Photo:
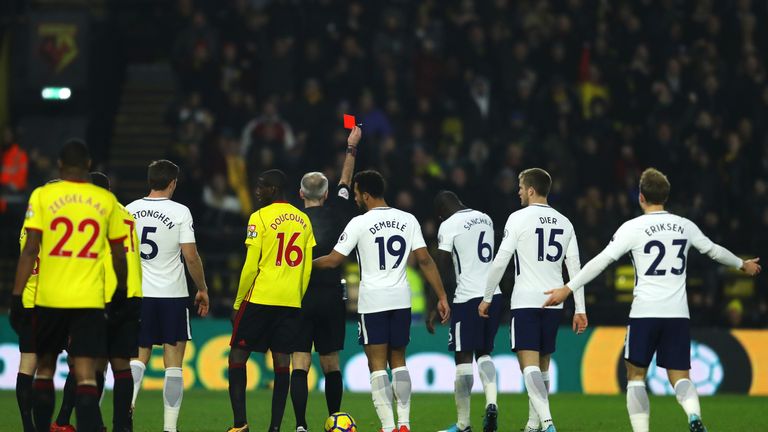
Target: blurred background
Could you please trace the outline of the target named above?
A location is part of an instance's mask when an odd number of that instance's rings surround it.
[[[167,158],[182,166],[182,177],[174,199],[191,208],[216,316],[228,316],[243,261],[245,222],[255,207],[251,185],[261,170],[278,167],[288,174],[296,205],[301,174],[320,169],[336,184],[343,159],[347,132],[341,128],[341,113],[353,113],[365,126],[356,169],[378,168],[388,181],[388,203],[416,215],[433,250],[438,223],[430,207],[436,191],[446,188],[455,191],[469,206],[489,213],[500,232],[509,214],[518,209],[517,174],[523,169],[539,165],[555,178],[550,203],[572,220],[578,234],[582,264],[598,253],[623,221],[640,213],[636,201],[639,172],[652,165],[666,172],[673,184],[669,210],[692,219],[715,241],[746,257],[765,255],[768,234],[768,1],[453,0],[449,1],[237,0],[5,0],[0,3],[0,127],[2,131],[2,174],[0,178],[0,299],[7,306],[18,252],[18,236],[28,196],[35,187],[56,176],[56,151],[68,137],[83,136],[91,147],[96,168],[110,174],[114,192],[124,204],[147,194],[146,167],[153,159]],[[693,324],[711,327],[767,327],[768,291],[765,277],[750,280],[691,252],[688,285]],[[632,297],[633,271],[628,259],[616,264],[586,288],[590,324],[624,325]],[[426,287],[416,269],[409,270],[416,316],[424,313]],[[352,262],[347,266],[351,319],[355,310],[357,270]],[[508,295],[514,281],[510,270],[502,285]]]

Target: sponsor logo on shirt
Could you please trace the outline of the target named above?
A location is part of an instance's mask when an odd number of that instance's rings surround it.
[[[247,230],[247,239],[253,239],[257,238],[258,234],[256,230],[256,226],[254,225],[248,225]]]

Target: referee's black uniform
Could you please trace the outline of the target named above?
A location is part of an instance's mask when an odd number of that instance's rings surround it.
[[[341,268],[321,270],[313,270],[307,290],[302,302],[302,315],[301,324],[295,348],[296,352],[312,352],[313,343],[316,352],[323,355],[342,350],[344,345],[346,318],[346,310],[341,283]],[[347,185],[339,185],[329,196],[323,206],[310,207],[303,210],[311,221],[317,245],[313,248],[313,257],[319,257],[329,254],[349,221],[356,213],[353,193]]]

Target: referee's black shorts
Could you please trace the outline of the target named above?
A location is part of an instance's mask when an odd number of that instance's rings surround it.
[[[229,346],[240,348],[248,351],[265,353],[268,349],[274,353],[290,354],[295,351],[295,343],[299,321],[300,308],[256,304],[244,301],[241,306],[233,324],[233,331]]]
[[[69,354],[74,357],[97,357],[102,358],[107,356],[107,323],[104,309],[88,308],[67,309],[59,308],[52,308],[37,306],[35,311],[34,326],[35,351],[38,355],[51,354],[58,354],[66,348]]]
[[[343,350],[345,337],[346,319],[346,305],[340,294],[335,295],[335,290],[329,289],[325,290],[319,287],[309,288],[319,293],[329,293],[324,295],[306,295],[303,301],[295,350],[297,352],[312,352],[313,345],[315,351],[322,355]]]

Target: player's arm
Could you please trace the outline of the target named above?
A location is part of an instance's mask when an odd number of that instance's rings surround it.
[[[584,294],[584,290],[581,289],[574,292],[574,296],[575,310],[572,325],[573,330],[578,334],[582,333],[588,326]],[[581,267],[577,240],[574,232],[566,249],[566,256],[565,260],[566,268],[568,273],[569,279],[574,276],[580,271]]]
[[[27,238],[24,247],[21,251],[17,266],[15,280],[12,293],[13,296],[21,296],[24,288],[34,268],[36,260],[40,250],[42,236],[42,232],[38,230],[27,229]]]
[[[316,239],[314,236],[313,229],[311,223],[309,225],[308,237],[308,241],[305,245],[304,254],[304,258],[305,260],[303,268],[303,276],[301,290],[301,294],[302,298],[303,298],[307,290],[311,275],[312,267],[311,263],[313,258],[313,250],[316,245]]]
[[[198,314],[203,317],[207,315],[209,307],[208,289],[206,284],[202,262],[196,247],[196,243],[181,243],[180,246],[187,268],[197,289],[197,293],[195,297],[195,303],[198,307]]]
[[[336,268],[342,264],[345,260],[346,256],[334,249],[330,254],[317,258],[312,261],[312,269],[327,269]]]
[[[512,213],[505,224],[504,235],[498,251],[490,267],[483,300],[478,307],[478,312],[481,317],[488,318],[488,312],[496,289],[499,285],[510,261],[516,251],[519,235],[516,229],[517,225],[514,220],[516,214]]]
[[[439,273],[436,265],[426,247],[423,247],[413,250],[414,255],[421,270],[425,278],[430,285],[437,298],[437,309],[441,318],[441,323],[446,323],[450,317],[450,306],[448,305],[447,296]]]
[[[550,294],[550,296],[545,302],[543,306],[553,306],[561,304],[574,290],[580,290],[585,285],[590,282],[600,274],[611,264],[617,260],[631,249],[633,234],[631,230],[625,222],[614,235],[611,241],[606,248],[586,264],[567,284],[562,287],[545,291],[545,294]]]
[[[435,263],[443,281],[447,297],[452,299],[456,286],[456,280],[452,263],[452,258],[451,253],[441,249],[437,250],[435,258]],[[427,307],[428,309],[426,325],[429,332],[434,334],[434,320],[438,313],[437,309],[438,299],[434,291],[427,291]]]
[[[124,240],[119,240],[117,241],[110,241],[110,247],[112,259],[112,264],[116,278],[116,290],[121,292],[119,295],[127,297],[127,261],[124,244]]]
[[[247,251],[246,258],[240,277],[237,294],[233,306],[233,308],[236,312],[240,307],[248,292],[251,288],[258,274],[259,263],[261,254],[261,249],[260,245],[247,245]]]
[[[350,186],[352,182],[352,177],[354,170],[356,155],[357,151],[357,147],[361,139],[362,132],[359,127],[355,126],[350,132],[347,140],[347,144],[346,154],[342,169],[339,185],[343,185]]]
[[[754,258],[747,260],[743,260],[727,249],[715,243],[710,239],[694,224],[690,223],[689,229],[692,230],[691,241],[693,246],[700,252],[708,256],[715,261],[723,265],[739,269],[751,276],[755,276],[761,272],[761,267],[758,263],[760,258]]]

